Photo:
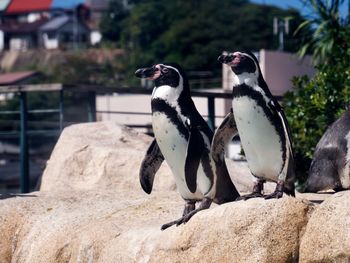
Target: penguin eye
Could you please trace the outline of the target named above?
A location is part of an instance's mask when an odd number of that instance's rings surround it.
[[[165,74],[169,72],[169,69],[165,68],[163,68],[162,70],[162,74],[163,73]]]
[[[246,56],[241,56],[240,59],[242,61],[244,61],[246,58]]]

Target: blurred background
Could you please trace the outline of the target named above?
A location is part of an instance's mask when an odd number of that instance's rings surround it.
[[[176,62],[186,70],[196,106],[214,129],[230,109],[231,71],[217,62],[217,57],[223,52],[246,50],[254,52],[259,59],[263,74],[272,92],[283,104],[292,130],[298,174],[298,187],[302,189],[315,146],[325,130],[349,105],[350,85],[350,48],[349,19],[350,1],[314,0],[273,1],[215,0],[50,0],[0,0],[0,192],[27,192],[35,189],[53,148],[63,128],[74,123],[92,121],[115,121],[151,135],[150,98],[152,83],[135,78],[134,73],[137,68],[157,63]],[[229,158],[244,161],[239,144],[239,140],[235,140],[229,150]]]

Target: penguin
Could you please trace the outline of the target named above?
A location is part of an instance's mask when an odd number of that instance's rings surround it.
[[[305,192],[314,192],[332,189],[336,191],[346,190],[350,189],[350,145],[350,109],[348,109],[331,125],[327,129],[316,146],[309,171],[309,174],[306,183]]]
[[[155,138],[149,147],[141,164],[139,175],[141,186],[146,193],[151,194],[155,175],[164,160],[166,161],[170,168],[174,177],[178,192],[185,201],[185,205],[182,217],[161,226],[161,231],[173,225],[179,225],[188,222],[192,216],[201,210],[209,208],[212,202],[220,204],[233,201],[240,196],[231,180],[225,163],[215,163],[210,152],[213,135],[212,131],[197,110],[191,97],[188,80],[183,69],[178,64],[157,64],[150,67],[138,69],[135,73],[136,77],[154,80],[155,86],[151,97],[152,125]],[[196,209],[196,202],[200,201],[199,205]]]
[[[257,58],[250,52],[236,52],[219,56],[218,61],[231,67],[234,74],[234,78],[232,98],[232,110],[227,115],[215,133],[212,146],[213,158],[216,160],[223,160],[225,145],[231,141],[234,136],[239,135],[244,152],[251,172],[255,179],[253,190],[251,194],[245,195],[238,198],[245,200],[256,197],[263,197],[266,199],[277,198],[281,198],[284,193],[295,197],[295,187],[294,185],[295,177],[292,144],[290,133],[286,118],[282,109],[278,102],[272,95],[262,75]],[[263,196],[263,184],[267,181],[277,182],[277,184],[274,192],[268,195]]]

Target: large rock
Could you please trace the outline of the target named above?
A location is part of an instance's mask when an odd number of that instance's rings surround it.
[[[32,263],[67,262],[97,262],[105,246],[125,232],[131,229],[136,230],[145,226],[149,226],[160,232],[159,227],[164,220],[169,220],[178,216],[182,208],[182,204],[175,192],[169,195],[160,194],[149,198],[127,191],[85,191],[63,192],[57,193],[53,196],[46,192],[35,192],[28,196],[24,196],[3,200],[0,209],[0,231],[1,235],[0,244],[0,262]],[[116,247],[112,254],[122,253],[121,248]]]
[[[305,234],[302,238],[300,252],[300,262],[350,262],[350,191],[344,191],[333,195],[321,204],[313,213],[307,225]]]
[[[310,223],[320,221],[327,230],[330,219],[329,211],[336,207],[335,211],[346,220],[346,213],[336,204],[339,200],[344,203],[349,194],[344,194],[344,198],[338,194],[320,206],[320,214],[315,205],[303,199],[303,195],[298,195],[298,198],[284,197],[278,200],[255,199],[229,203],[220,206],[214,205],[208,210],[199,212],[185,225],[170,228],[165,231],[160,231],[161,225],[177,218],[181,215],[184,202],[176,191],[170,171],[164,162],[156,177],[155,191],[148,195],[141,191],[138,178],[138,168],[151,139],[126,128],[108,122],[76,125],[65,129],[56,146],[44,173],[40,191],[25,195],[0,196],[0,254],[0,262],[30,263],[73,262],[249,262],[298,262],[301,236],[303,241],[300,258],[305,262],[313,262],[304,255],[312,253],[319,243],[321,247],[327,245],[311,237],[323,227],[306,226],[311,215]],[[248,168],[244,165],[228,161],[229,170],[238,189],[242,191],[249,191],[253,185]],[[330,243],[339,244],[333,240],[343,233],[339,230],[336,237],[329,234]],[[307,195],[309,199],[318,201],[323,198]],[[334,253],[325,262],[338,259]],[[349,243],[348,235],[344,234],[342,241]],[[342,224],[349,229],[347,222]],[[335,249],[332,245],[329,250]]]
[[[140,164],[151,141],[151,137],[138,133],[131,129],[117,125],[111,122],[99,122],[95,123],[90,123],[74,125],[64,129],[58,141],[48,162],[42,177],[40,191],[55,191],[103,189],[130,189],[141,191],[138,175]],[[164,162],[155,179],[154,190],[174,190],[175,186],[170,171],[165,162]]]
[[[36,192],[27,197],[10,198],[0,206],[0,231],[6,235],[0,242],[0,255],[4,262],[34,262],[38,263],[63,262],[288,262],[295,262],[298,257],[299,237],[308,217],[308,204],[299,199],[287,197],[279,200],[270,200],[256,199],[230,203],[220,206],[215,206],[194,216],[186,225],[171,228],[165,231],[160,231],[160,225],[180,216],[183,203],[176,192],[165,193],[161,192],[147,197],[127,191],[99,192],[91,191],[57,192],[54,197],[47,192]]]
[[[104,189],[126,189],[141,190],[138,178],[139,167],[152,138],[146,135],[138,133],[131,129],[116,124],[112,122],[99,122],[74,125],[64,129],[55,147],[42,177],[40,191],[46,191]],[[226,160],[233,181],[240,192],[248,192],[252,190],[253,179],[246,164]],[[161,190],[174,190],[175,186],[170,169],[164,161],[156,175],[154,185],[154,191]],[[274,186],[267,184],[266,188],[268,192],[272,190]]]
[[[193,217],[185,226],[175,227],[163,232],[153,228],[148,225],[136,230],[132,229],[125,232],[108,244],[101,256],[101,262],[250,262],[297,262],[299,247],[299,238],[306,223],[309,205],[300,200],[288,197],[280,200],[267,201],[259,199],[229,203],[202,212]],[[115,248],[122,248],[120,253],[111,253]]]

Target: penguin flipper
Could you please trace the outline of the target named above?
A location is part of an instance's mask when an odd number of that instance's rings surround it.
[[[238,133],[232,109],[231,110],[226,116],[221,124],[217,129],[214,135],[211,147],[211,151],[214,161],[218,162],[219,165],[223,163],[225,155],[225,147]]]
[[[275,101],[271,100],[268,104],[270,107],[276,111],[282,123],[284,131],[286,135],[287,142],[287,146],[289,150],[289,159],[287,164],[286,162],[287,168],[286,175],[284,179],[286,181],[287,181],[285,186],[286,190],[285,191],[288,195],[295,196],[295,190],[294,183],[296,175],[295,172],[293,146],[292,137],[290,129],[288,125],[287,119],[282,108],[277,101]]]
[[[155,138],[149,147],[143,160],[140,167],[139,176],[140,182],[143,189],[147,194],[150,194],[152,190],[154,178],[155,175],[164,160],[164,157],[160,150]]]
[[[187,148],[185,163],[185,178],[188,189],[193,193],[196,192],[197,184],[197,172],[203,152],[204,148],[204,142],[202,136],[199,129],[196,127],[189,127],[190,129],[189,134],[189,138]]]

